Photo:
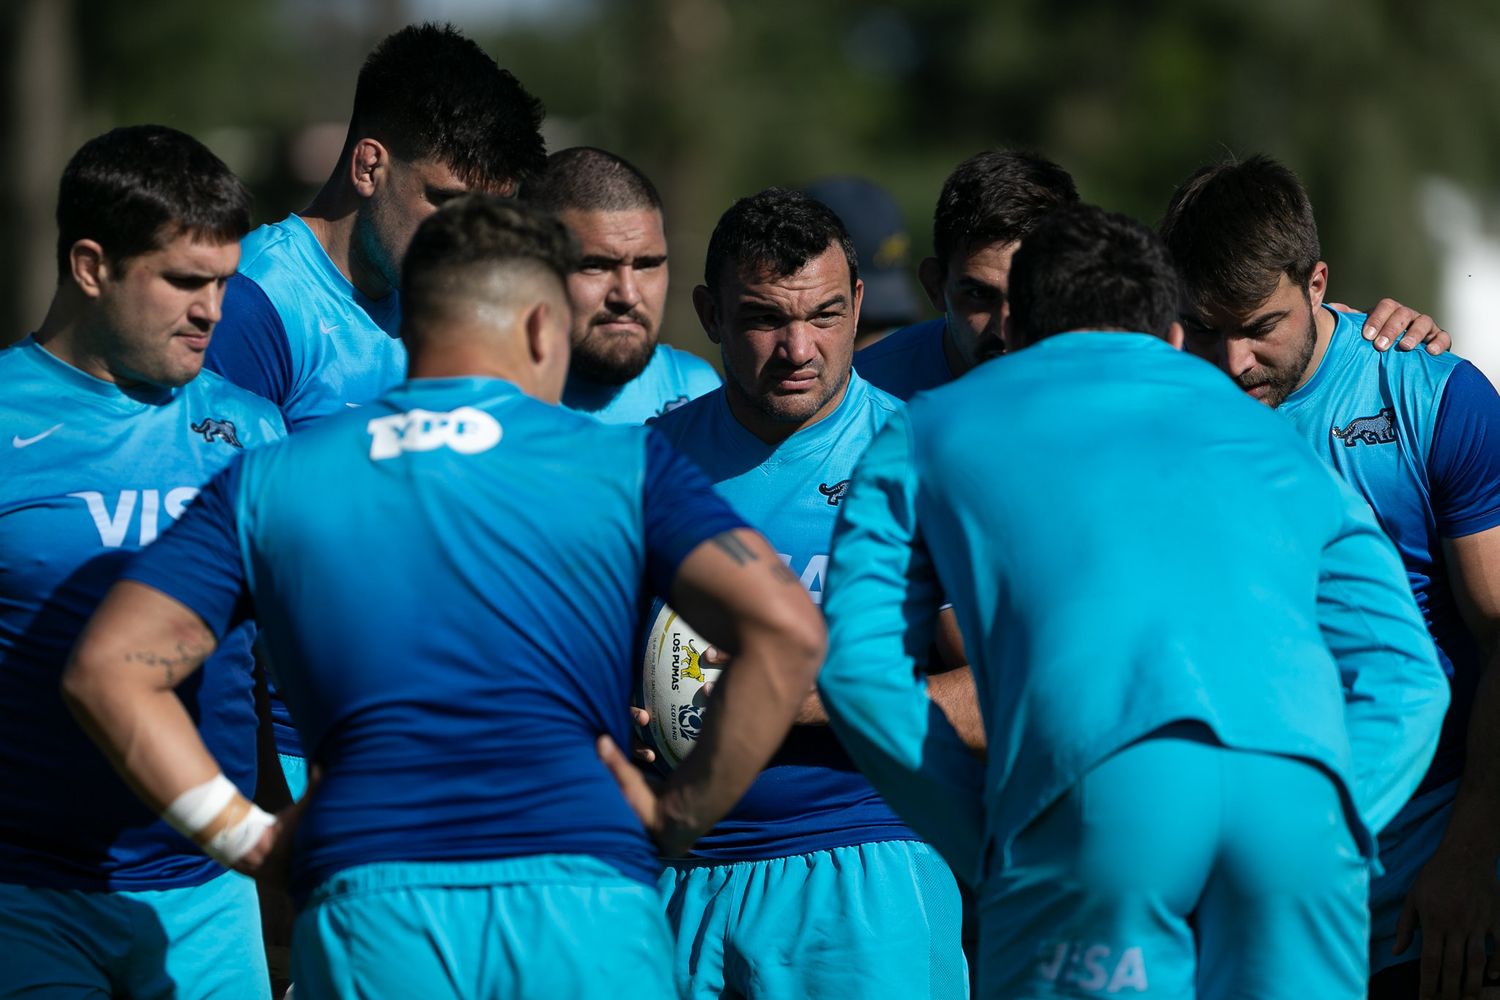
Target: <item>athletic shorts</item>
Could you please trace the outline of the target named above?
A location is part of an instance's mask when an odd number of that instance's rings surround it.
[[[654,888],[626,876],[603,861],[582,855],[542,855],[476,862],[375,863],[343,870],[317,887],[298,916],[293,932],[292,971],[297,1000],[332,1000],[356,996],[365,1000],[436,1000],[503,997],[509,1000],[619,1000],[620,996],[673,997],[670,971],[671,941]]]
[[[1231,750],[1174,729],[1128,747],[1099,764],[1014,840],[1009,866],[987,876],[980,892],[979,998],[1133,997],[1363,1000],[1366,983],[1368,865],[1356,845],[1335,779],[1311,764],[1284,757]]]
[[[239,874],[227,872],[201,885],[152,891],[88,891],[49,889],[0,882],[0,998],[24,997],[28,1000],[106,1000],[117,995],[137,1000],[189,1000],[212,997],[216,1000],[268,1000],[269,985],[255,884]]]
[[[669,921],[676,936],[674,971],[682,994],[689,999],[742,997],[751,1000],[866,1000],[959,1000],[968,996],[968,974],[960,939],[961,905],[952,872],[930,846],[916,841],[883,841],[767,860],[727,863],[675,862],[662,874],[661,887]]]
[[[306,790],[308,782],[308,766],[305,758],[283,754],[278,754],[281,767],[291,800],[295,802],[301,799]]]

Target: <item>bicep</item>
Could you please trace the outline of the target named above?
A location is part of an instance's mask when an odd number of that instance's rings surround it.
[[[694,547],[680,563],[670,589],[671,605],[710,641],[732,653],[737,651],[744,629],[753,627],[802,629],[811,627],[819,617],[798,577],[790,570],[763,536],[749,528],[739,527],[713,536]]]
[[[1500,525],[1471,535],[1444,540],[1450,579],[1455,597],[1467,624],[1484,647],[1492,652],[1500,642]]]
[[[102,681],[113,685],[123,683],[159,689],[171,689],[196,670],[218,646],[214,634],[199,615],[183,603],[151,586],[131,580],[121,580],[111,588],[83,631],[73,655],[68,672],[74,684]]]

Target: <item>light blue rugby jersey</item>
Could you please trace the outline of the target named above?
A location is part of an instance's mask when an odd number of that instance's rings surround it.
[[[951,385],[920,396],[890,420],[855,470],[834,540],[826,602],[831,650],[818,684],[845,745],[893,805],[972,883],[982,881],[988,863],[1003,863],[1013,837],[1100,760],[1172,721],[1200,720],[1229,747],[1309,759],[1338,777],[1348,797],[1350,825],[1365,852],[1427,770],[1447,703],[1447,687],[1396,554],[1359,496],[1328,472],[1287,422],[1243,394],[1214,367],[1143,334],[1067,333],[987,363]],[[973,668],[989,745],[983,765],[968,754],[914,673],[929,640],[940,592],[951,596]]]
[[[954,379],[943,348],[946,321],[944,316],[896,330],[877,342],[855,353],[853,361],[854,367],[868,383],[904,401],[909,401],[916,393],[945,385]]]
[[[406,377],[406,351],[399,337],[400,311],[396,292],[378,301],[367,298],[338,270],[305,222],[294,213],[281,222],[260,226],[242,240],[239,271],[228,283],[221,314],[207,353],[206,367],[279,406],[289,430],[295,433],[321,418],[369,403]],[[271,704],[276,747],[283,754],[303,756],[301,745],[279,691],[272,690]]]
[[[1455,780],[1462,771],[1471,705],[1481,666],[1478,648],[1456,604],[1440,539],[1466,536],[1500,525],[1500,397],[1475,366],[1451,354],[1433,356],[1422,350],[1374,352],[1359,333],[1367,316],[1330,311],[1337,321],[1329,346],[1312,378],[1289,396],[1279,409],[1333,468],[1369,502],[1379,523],[1396,546],[1451,685],[1453,700],[1437,754],[1418,794]]]
[[[345,867],[383,861],[473,860],[556,853],[589,854],[650,885],[659,871],[654,848],[594,749],[601,732],[627,747],[640,613],[652,590],[666,594],[686,553],[714,535],[743,525],[698,470],[649,428],[613,426],[531,399],[509,382],[479,377],[404,382],[359,413],[337,416],[240,461],[214,480],[188,515],[130,567],[127,574],[183,601],[221,635],[246,605],[256,615],[275,676],[322,777],[301,820],[294,847],[293,890],[301,897]]]
[[[718,387],[722,383],[719,375],[709,363],[693,354],[659,343],[651,359],[639,376],[622,386],[604,386],[576,377],[569,377],[562,399],[563,405],[576,411],[587,413],[606,423],[615,424],[639,424],[670,411]]]
[[[58,689],[63,664],[83,625],[133,553],[179,517],[208,479],[244,450],[284,436],[276,408],[207,371],[180,389],[124,389],[67,365],[29,338],[0,353],[0,699],[0,881],[54,888],[148,890],[200,884],[224,870],[143,806],[67,712]],[[256,730],[248,625],[235,633],[197,674],[176,689],[229,778],[247,795],[254,793]]]
[[[902,404],[853,373],[843,400],[834,412],[775,446],[761,441],[733,417],[722,388],[663,416],[652,424],[709,475],[719,494],[763,533],[802,581],[816,604],[822,601],[830,541],[836,517],[856,461],[883,424]],[[828,726],[794,727],[786,742],[731,813],[693,847],[696,856],[733,861],[779,857],[882,840],[915,839],[855,767]]]

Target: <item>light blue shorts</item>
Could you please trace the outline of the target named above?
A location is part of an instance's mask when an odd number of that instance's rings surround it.
[[[0,997],[24,997],[28,1000],[102,1000],[125,995],[135,1000],[187,1000],[212,997],[216,1000],[268,1000],[269,984],[254,882],[236,873],[226,873],[198,886],[152,891],[89,891],[46,889],[0,882]]]
[[[967,968],[960,941],[961,905],[953,874],[930,846],[914,841],[884,841],[768,860],[727,863],[674,863],[662,875],[661,886],[669,922],[677,936],[674,969],[682,994],[692,1000],[707,998],[870,1000],[959,1000],[968,996]]]
[[[305,794],[308,782],[308,769],[306,759],[301,757],[278,754],[281,767],[290,795],[291,801],[296,802]]]
[[[673,996],[670,973],[671,940],[653,888],[627,877],[603,861],[581,855],[546,855],[479,862],[377,863],[350,868],[336,874],[315,890],[295,922],[291,968],[297,1000],[496,998],[539,1000]]]
[[[1366,983],[1368,865],[1356,846],[1335,781],[1321,769],[1289,758],[1230,750],[1174,731],[1134,744],[1100,763],[1013,841],[1009,867],[991,873],[980,890],[979,998],[1031,998],[1112,996],[1364,1000]]]

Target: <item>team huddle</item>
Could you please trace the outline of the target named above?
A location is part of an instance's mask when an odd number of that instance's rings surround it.
[[[669,284],[663,201],[650,179],[618,154],[586,146],[545,153],[541,104],[469,39],[425,24],[388,36],[364,64],[340,161],[307,210],[253,229],[247,190],[198,140],[161,125],[118,127],[79,148],[60,178],[57,293],[36,331],[0,353],[0,433],[9,434],[0,517],[0,997],[248,997],[342,997],[1025,998],[1480,998],[1500,982],[1500,396],[1430,317],[1385,299],[1367,314],[1333,303],[1311,205],[1294,173],[1264,156],[1204,166],[1171,194],[1157,229],[1082,202],[1067,171],[1035,153],[981,152],[943,182],[919,282],[940,318],[895,326],[890,261],[856,246],[866,215],[856,187],[770,188],[735,201],[715,225],[691,303],[724,371],[657,340]],[[663,604],[704,637],[691,752],[665,767],[641,684],[643,632]]]

